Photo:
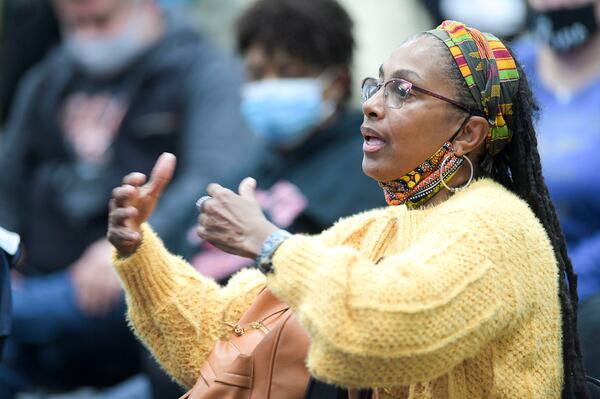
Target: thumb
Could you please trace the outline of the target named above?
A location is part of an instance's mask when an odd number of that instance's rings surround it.
[[[251,177],[247,177],[240,182],[239,189],[239,195],[243,198],[249,199],[253,201],[256,201],[255,191],[256,187],[256,180]]]
[[[158,159],[152,170],[150,179],[148,183],[149,195],[155,198],[159,197],[162,192],[173,176],[176,165],[176,158],[174,154],[164,152]]]

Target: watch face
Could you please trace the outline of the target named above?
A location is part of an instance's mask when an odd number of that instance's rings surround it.
[[[261,272],[265,274],[271,272],[272,268],[272,263],[270,257],[261,258],[260,260],[258,263],[258,267]]]

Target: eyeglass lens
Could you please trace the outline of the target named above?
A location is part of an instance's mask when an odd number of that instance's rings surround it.
[[[387,81],[384,85],[384,98],[386,106],[390,108],[400,108],[409,95],[411,87],[410,83],[402,80],[395,79]],[[381,86],[375,78],[367,78],[363,83],[361,97],[363,103],[377,93]]]

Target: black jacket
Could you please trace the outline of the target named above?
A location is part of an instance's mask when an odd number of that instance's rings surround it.
[[[249,163],[222,181],[222,185],[236,191],[241,180],[248,175],[257,180],[257,193],[267,217],[280,227],[294,233],[317,234],[334,224],[339,218],[377,207],[386,206],[382,191],[374,180],[366,176],[362,170],[363,153],[362,148],[363,138],[359,130],[364,115],[357,111],[343,111],[331,125],[315,132],[312,136],[299,146],[288,151],[283,151],[264,143]],[[179,252],[189,257],[207,248],[194,247],[188,237]],[[189,231],[192,231],[197,215],[197,211],[189,215]]]

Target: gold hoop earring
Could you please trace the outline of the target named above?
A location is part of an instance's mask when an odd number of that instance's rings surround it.
[[[453,154],[446,156],[443,160],[440,166],[440,180],[443,186],[450,191],[454,193],[463,190],[468,187],[471,183],[473,179],[474,175],[474,171],[473,164],[467,156],[461,156],[462,160],[466,160],[469,165],[470,169],[470,176],[466,184],[461,187],[449,187],[446,183],[443,174],[443,170],[446,163],[450,156],[455,155]]]

